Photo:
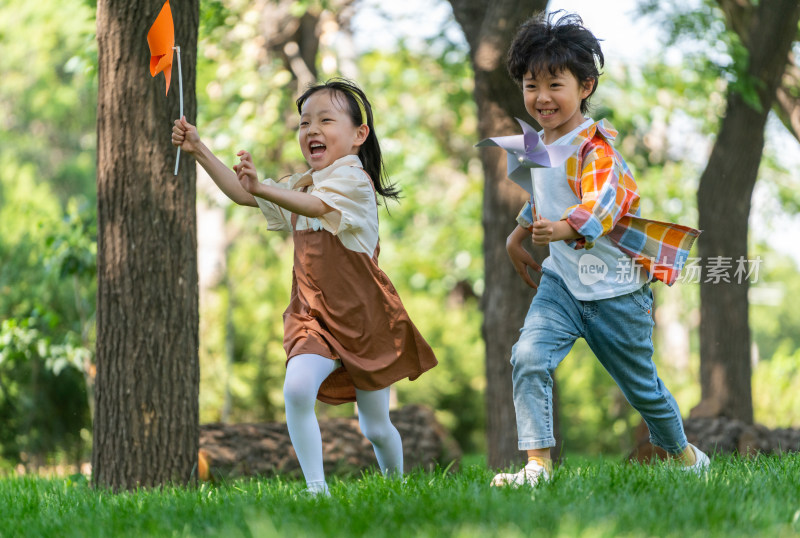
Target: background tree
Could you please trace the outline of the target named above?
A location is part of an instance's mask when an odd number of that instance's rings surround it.
[[[179,116],[178,79],[174,75],[167,100],[164,96],[163,79],[148,76],[149,54],[145,35],[164,3],[160,0],[132,3],[120,0],[100,0],[97,6],[97,29],[99,73],[97,128],[98,150],[97,184],[98,216],[97,381],[92,465],[94,485],[119,490],[189,480],[197,460],[198,440],[198,311],[194,161],[184,154],[178,176],[173,176],[175,149],[170,145],[171,121]],[[197,0],[173,4],[176,43],[181,46],[185,116],[193,123],[196,114],[195,73],[199,6]]]
[[[786,128],[800,141],[800,68],[797,64],[795,54],[790,49],[787,55],[784,71],[778,84],[772,109],[778,116]],[[756,5],[753,1],[724,0],[715,0],[723,13],[727,25],[738,37],[742,43],[749,44],[751,35],[751,26]]]
[[[768,114],[774,103],[792,43],[797,38],[800,4],[795,0],[766,0],[756,3],[739,3],[741,16],[730,17],[734,27],[741,28],[743,55],[738,56],[739,79],[729,87],[725,115],[698,189],[699,227],[705,231],[698,243],[698,252],[706,267],[715,260],[727,260],[733,264],[748,262],[748,226],[752,197],[764,146],[764,130]],[[700,341],[702,401],[692,412],[693,417],[722,415],[753,423],[751,381],[751,340],[748,313],[748,278],[742,281],[732,278],[727,282],[704,276],[700,286],[701,309]],[[720,5],[730,8],[731,2],[720,1]]]
[[[488,466],[498,468],[520,460],[521,454],[517,447],[516,426],[511,383],[510,351],[529,306],[532,293],[516,274],[508,260],[504,242],[515,225],[514,217],[525,201],[524,192],[507,179],[505,154],[498,149],[481,151],[481,159],[485,176],[483,209],[485,288],[482,303],[484,318],[482,331],[486,349],[486,381]],[[512,0],[489,2],[478,0],[450,0],[456,20],[461,26],[469,46],[475,81],[474,94],[478,109],[478,138],[519,133],[514,117],[527,118],[518,87],[506,72],[505,59],[509,46],[519,25],[536,12],[543,10],[547,4],[546,0],[523,2]],[[536,249],[535,258],[540,261],[543,257],[541,249]]]

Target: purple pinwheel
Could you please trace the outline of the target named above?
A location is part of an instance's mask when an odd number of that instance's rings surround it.
[[[577,150],[578,146],[570,145],[545,145],[534,128],[522,120],[516,118],[523,131],[523,135],[516,135],[487,138],[478,143],[475,147],[497,146],[506,150],[508,159],[507,164],[507,174],[509,178],[530,193],[534,194],[532,175],[529,169],[536,168],[550,168],[560,166]]]

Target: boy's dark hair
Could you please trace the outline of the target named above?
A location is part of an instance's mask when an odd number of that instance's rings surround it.
[[[325,82],[310,85],[306,90],[296,101],[298,113],[302,113],[302,107],[311,95],[319,91],[328,90],[338,99],[343,100],[347,105],[347,110],[354,125],[359,126],[366,123],[369,128],[369,133],[365,141],[360,148],[358,155],[378,194],[385,198],[390,198],[397,201],[399,197],[400,191],[394,184],[390,183],[386,174],[379,143],[374,127],[372,109],[370,104],[364,92],[353,82],[343,78],[332,78]],[[362,121],[362,109],[359,103],[359,99],[363,108],[365,117]]]
[[[582,83],[590,79],[594,80],[592,91],[581,103],[581,113],[587,113],[589,99],[597,87],[600,74],[598,66],[602,68],[604,64],[604,58],[599,41],[583,24],[582,17],[559,10],[548,15],[542,11],[522,24],[510,47],[507,58],[507,66],[510,76],[520,84],[527,71],[535,76],[545,68],[553,76],[563,69],[568,70]],[[553,22],[557,14],[560,18]]]

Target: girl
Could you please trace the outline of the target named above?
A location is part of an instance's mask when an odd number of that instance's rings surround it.
[[[329,495],[324,475],[321,436],[314,410],[315,399],[332,404],[357,401],[360,429],[373,445],[380,468],[384,474],[403,473],[403,456],[400,435],[389,419],[389,385],[406,377],[412,380],[438,363],[431,349],[410,320],[391,282],[378,266],[378,219],[376,194],[397,200],[398,190],[387,182],[369,100],[355,84],[343,79],[336,79],[310,87],[296,102],[300,118],[298,140],[310,170],[277,182],[268,179],[260,183],[249,152],[239,151],[240,162],[230,170],[201,142],[195,128],[183,118],[175,121],[171,142],[194,156],[220,188],[236,204],[259,207],[267,219],[269,230],[291,230],[295,247],[291,301],[284,314],[284,346],[288,358],[284,390],[287,426],[310,493]]]

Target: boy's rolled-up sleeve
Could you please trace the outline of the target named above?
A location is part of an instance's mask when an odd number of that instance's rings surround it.
[[[517,216],[516,221],[520,227],[524,228],[528,230],[532,230],[533,222],[533,207],[531,202],[529,201],[523,207]]]
[[[628,212],[636,194],[625,188],[620,164],[614,157],[613,148],[598,145],[583,161],[587,163],[583,168],[581,175],[581,203],[568,208],[562,216],[581,237],[568,243],[575,249],[592,247],[598,238],[609,233]]]

